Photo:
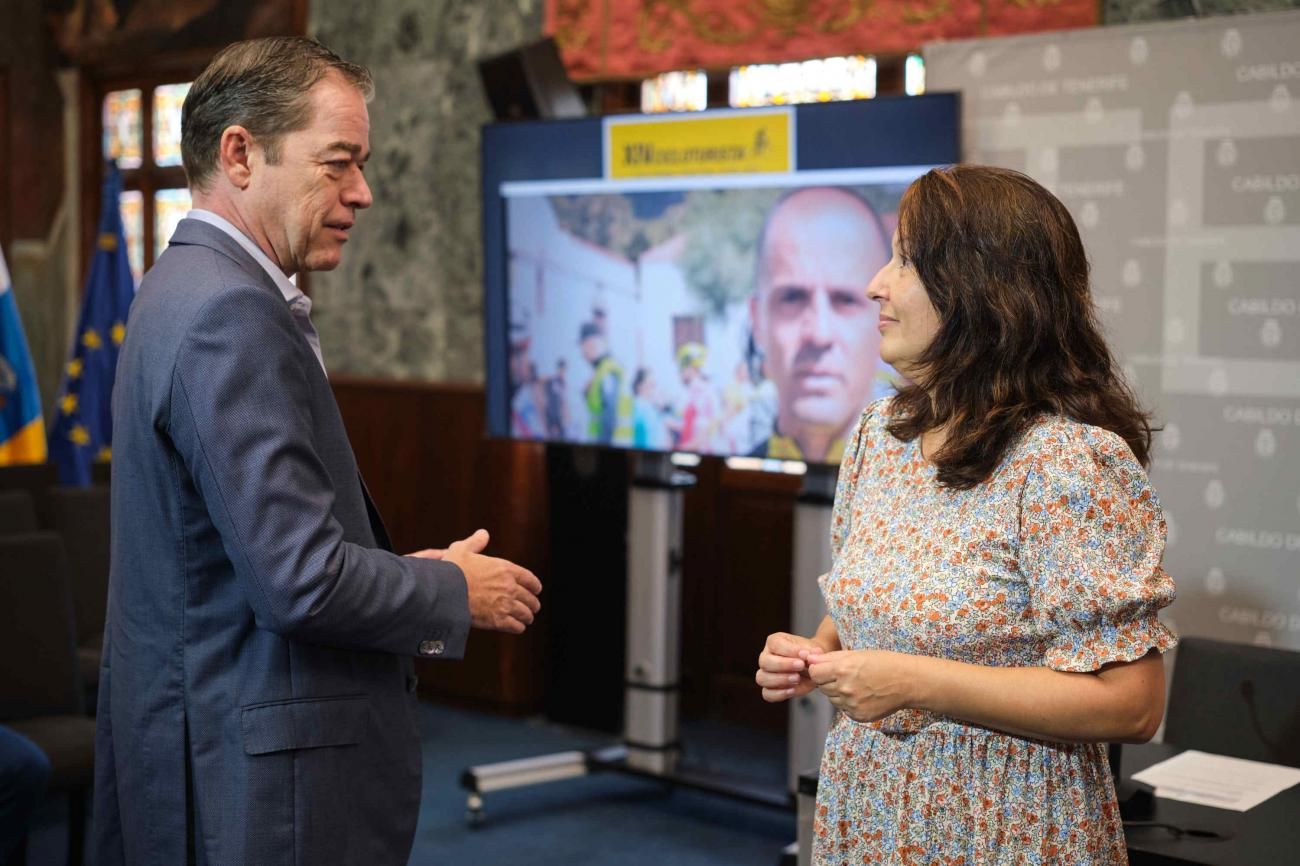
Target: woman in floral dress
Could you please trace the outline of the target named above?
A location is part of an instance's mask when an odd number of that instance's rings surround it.
[[[880,304],[881,356],[913,383],[863,412],[841,465],[832,529],[833,568],[819,580],[830,613],[813,637],[773,634],[760,655],[757,681],[766,700],[781,701],[820,689],[838,710],[824,750],[817,801],[813,862],[828,864],[1122,864],[1128,862],[1104,744],[1149,740],[1163,716],[1162,653],[1175,643],[1156,613],[1174,599],[1173,583],[1161,567],[1165,522],[1145,473],[1152,432],[1099,332],[1088,285],[1088,264],[1076,227],[1062,203],[1024,174],[989,167],[957,166],[930,172],[912,184],[902,200],[892,258],[866,290]]]

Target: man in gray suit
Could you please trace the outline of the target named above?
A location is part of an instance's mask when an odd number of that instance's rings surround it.
[[[373,201],[362,171],[368,155],[370,74],[308,39],[270,39],[231,45],[197,78],[183,106],[183,157],[195,206],[143,282],[131,312],[115,389],[112,572],[99,703],[93,849],[101,864],[406,864],[416,823],[421,770],[412,657],[458,658],[471,626],[518,633],[532,622],[541,585],[527,569],[483,555],[485,531],[442,549],[397,557],[361,481],[307,313],[311,304],[288,279],[293,274],[336,267],[356,214]]]

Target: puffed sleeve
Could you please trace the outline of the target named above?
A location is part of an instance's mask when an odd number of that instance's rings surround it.
[[[1032,616],[1045,644],[1044,665],[1061,671],[1093,672],[1107,663],[1136,660],[1153,648],[1163,652],[1175,645],[1176,637],[1157,619],[1157,612],[1174,601],[1174,582],[1160,565],[1167,533],[1162,511],[1143,469],[1121,437],[1098,428],[1074,424],[1058,427],[1047,437],[1025,480],[1020,511],[1020,565],[1030,587]]]
[[[856,489],[866,451],[870,449],[871,432],[881,423],[880,418],[887,416],[886,405],[888,397],[867,406],[852,429],[847,439],[838,474],[832,512],[831,537],[832,562],[838,559],[841,550],[851,531]]]

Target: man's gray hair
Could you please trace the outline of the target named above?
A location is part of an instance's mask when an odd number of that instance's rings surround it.
[[[225,129],[233,125],[244,126],[263,149],[268,163],[277,164],[280,158],[279,147],[283,135],[306,127],[311,122],[309,91],[331,71],[359,90],[368,102],[373,93],[373,80],[367,68],[346,61],[315,40],[303,37],[275,37],[237,42],[221,50],[190,87],[182,109],[182,160],[191,188],[206,190],[217,166],[221,137]]]

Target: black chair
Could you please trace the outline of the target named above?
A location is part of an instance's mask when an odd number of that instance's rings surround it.
[[[22,488],[11,490],[0,490],[0,535],[23,534],[37,531],[39,527],[34,502],[30,493]]]
[[[49,527],[62,537],[68,561],[68,574],[74,604],[78,660],[88,708],[93,715],[98,683],[105,622],[110,560],[110,494],[107,486],[92,486],[84,488],[66,487],[52,489],[48,495]]]
[[[91,465],[91,482],[95,485],[100,485],[109,486],[111,481],[111,461],[105,460],[98,460]]]
[[[1180,642],[1175,660],[1164,737],[1165,741],[1180,747],[1253,760],[1300,767],[1300,651],[1227,643],[1203,638],[1183,637]]]
[[[36,510],[38,523],[45,526],[47,493],[58,484],[57,468],[51,463],[23,464],[0,467],[0,491],[24,490],[30,495]]]
[[[0,655],[8,661],[0,667],[0,721],[34,742],[48,756],[52,769],[48,791],[69,795],[69,864],[82,864],[84,849],[87,799],[93,785],[95,721],[85,715],[75,647],[73,606],[66,576],[66,560],[60,538],[52,532],[0,537],[0,561],[6,565],[0,575]]]

